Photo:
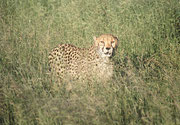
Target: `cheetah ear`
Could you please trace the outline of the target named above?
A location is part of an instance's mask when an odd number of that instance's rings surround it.
[[[96,38],[96,36],[93,37],[94,41],[98,40]]]
[[[95,46],[98,46],[98,44],[96,36],[93,37],[95,44]]]
[[[114,36],[115,40],[116,38],[118,42],[118,37]]]
[[[117,48],[119,40],[118,41],[118,37],[114,36],[114,37],[116,40],[115,45],[116,47],[114,48]]]

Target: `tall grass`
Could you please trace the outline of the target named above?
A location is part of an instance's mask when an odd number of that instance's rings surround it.
[[[104,125],[114,124],[118,125],[127,124],[164,124],[168,125],[173,124],[180,124],[180,41],[180,4],[178,0],[102,0],[41,0],[30,0],[26,1],[20,0],[1,0],[0,3],[0,124],[16,124],[20,125],[31,124],[91,124]],[[113,60],[115,63],[115,73],[113,79],[106,84],[102,83],[98,83],[66,81],[59,87],[48,74],[48,52],[54,47],[60,43],[70,43],[80,47],[87,47],[93,45],[93,36],[97,36],[105,33],[111,33],[119,37],[119,47]]]

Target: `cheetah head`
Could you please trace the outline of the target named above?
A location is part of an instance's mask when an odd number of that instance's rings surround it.
[[[117,43],[118,41],[117,37],[114,36],[109,34],[104,34],[106,35],[102,35],[96,38],[97,37],[94,37],[95,45],[98,49],[98,53],[99,53],[101,57],[110,57],[112,56],[114,52],[117,47]]]

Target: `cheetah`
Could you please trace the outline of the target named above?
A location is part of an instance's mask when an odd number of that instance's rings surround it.
[[[99,81],[106,81],[110,79],[113,75],[113,62],[111,61],[111,57],[114,56],[114,53],[117,47],[118,41],[117,37],[114,36],[110,34],[104,34],[98,37],[93,37],[94,39],[94,43],[91,47],[87,48],[79,48],[73,45],[69,44],[60,44],[50,52],[49,57],[49,63],[51,71],[52,72],[56,74],[59,78],[63,79],[67,78],[80,79],[86,79],[88,80],[96,78]]]

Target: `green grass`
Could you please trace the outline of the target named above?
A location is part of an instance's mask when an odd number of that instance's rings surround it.
[[[24,125],[29,124],[43,125],[62,124],[84,125],[88,124],[101,125],[157,124],[168,125],[176,125],[180,124],[180,44],[180,4],[178,0],[105,0],[34,0],[23,1],[22,0],[1,0],[0,3],[0,124]],[[66,81],[59,87],[48,74],[48,52],[54,47],[60,43],[70,43],[80,47],[90,47],[93,43],[93,36],[98,36],[105,33],[111,33],[119,38],[119,46],[116,54],[113,59],[115,63],[115,74],[113,80],[106,84],[102,83],[78,82]],[[67,88],[71,85],[71,91]]]

